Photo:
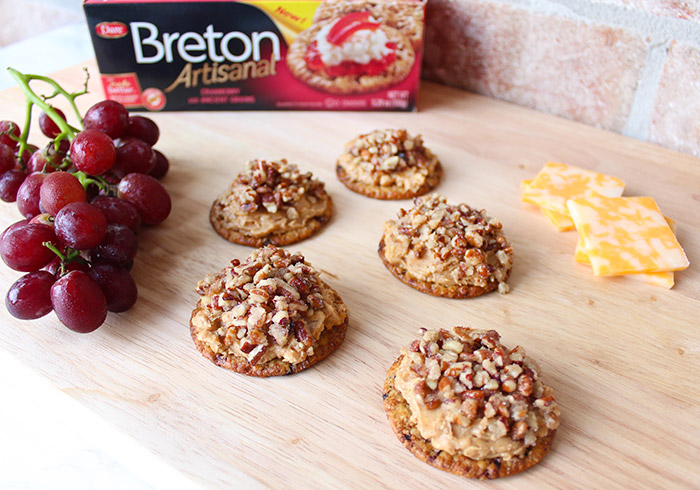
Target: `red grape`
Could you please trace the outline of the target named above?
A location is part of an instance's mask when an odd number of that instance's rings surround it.
[[[10,288],[6,296],[5,302],[7,309],[14,317],[24,320],[30,320],[42,317],[49,313],[53,308],[50,295],[51,288],[57,277],[46,271],[41,270],[28,273],[16,281]]]
[[[44,135],[52,139],[59,135],[62,131],[58,126],[46,113],[42,111],[39,118],[39,125],[41,130]],[[57,108],[52,109],[65,121],[65,114],[61,110]]]
[[[112,223],[108,225],[106,234],[102,242],[93,249],[93,257],[98,261],[121,265],[129,262],[133,260],[138,250],[137,238],[134,232],[124,225]]]
[[[83,123],[85,128],[101,131],[107,134],[110,138],[115,139],[121,137],[127,128],[129,115],[127,109],[121,104],[115,101],[109,100],[105,100],[95,104],[89,108],[84,117]]]
[[[90,271],[90,275],[100,286],[107,302],[107,310],[114,312],[122,312],[131,308],[135,303],[137,299],[138,293],[136,284],[128,270],[121,267],[109,264],[95,264]]]
[[[4,144],[8,146],[14,150],[17,146],[17,141],[13,140],[9,135],[10,134],[14,135],[15,137],[19,137],[21,132],[19,127],[15,122],[4,120],[0,122],[0,143]]]
[[[57,213],[54,226],[57,237],[64,243],[70,247],[79,250],[85,250],[93,248],[99,244],[105,237],[107,230],[107,222],[102,212],[97,207],[85,202],[73,202],[66,205]]]
[[[11,203],[16,201],[17,193],[19,188],[28,175],[24,171],[17,169],[12,169],[7,171],[0,176],[0,198],[5,202]]]
[[[56,144],[55,140],[50,141],[47,146],[47,150],[52,150],[59,153],[64,156],[69,152],[71,142],[67,139],[61,139],[59,143],[58,149],[56,149]]]
[[[13,148],[5,144],[0,143],[0,173],[4,173],[4,172],[14,168],[16,162]]]
[[[116,197],[106,196],[97,196],[91,203],[102,211],[109,223],[115,223],[127,226],[131,231],[136,232],[141,224],[141,220],[138,209],[131,202]]]
[[[139,212],[143,223],[151,225],[155,225],[160,223],[165,220],[170,213],[172,207],[170,196],[160,182],[154,178],[145,174],[135,173],[131,173],[124,177],[118,185],[119,197],[125,199],[135,205]]]
[[[86,193],[80,181],[72,174],[68,172],[55,172],[47,175],[41,187],[40,194],[41,205],[45,211],[54,216],[66,205],[72,202],[86,202]]]
[[[7,227],[0,235],[0,242],[3,240],[6,234],[15,229],[23,226],[26,224],[30,223],[32,218],[26,218],[24,219],[16,222]]]
[[[169,162],[165,155],[159,151],[154,149],[156,160],[155,165],[149,173],[151,176],[159,180],[167,174],[169,167]]]
[[[117,156],[117,151],[111,138],[103,132],[95,130],[87,129],[76,135],[72,142],[70,147],[71,159],[78,170],[80,170],[90,175],[100,175],[110,170],[115,163]]]
[[[87,202],[91,202],[97,197],[100,195],[100,186],[93,182],[89,182],[85,190],[86,194],[86,200]]]
[[[55,256],[51,250],[43,245],[44,242],[50,242],[58,247],[57,235],[51,227],[43,224],[35,223],[14,224],[4,232],[0,244],[0,254],[5,263],[12,269],[25,272],[30,272],[38,270],[50,263]]]
[[[53,141],[48,143],[46,147],[32,154],[27,164],[27,173],[38,172],[43,172],[47,173],[55,171],[63,162],[69,148],[70,144],[67,140],[61,140],[59,147],[57,150]]]
[[[40,191],[43,183],[49,174],[38,172],[34,172],[28,176],[19,187],[16,198],[19,211],[25,217],[32,217],[41,213],[40,204]]]
[[[50,295],[52,304],[55,312],[60,321],[69,329],[81,333],[88,333],[95,330],[104,323],[107,315],[107,305],[105,297],[98,283],[86,273],[81,271],[72,271],[56,281],[51,288]]]
[[[127,128],[123,136],[132,137],[137,138],[145,142],[150,146],[153,146],[158,141],[160,134],[159,129],[155,122],[148,118],[141,116],[130,116],[128,122]]]
[[[116,161],[112,170],[115,175],[121,178],[130,173],[141,173],[146,174],[153,169],[156,161],[156,157],[154,152],[149,145],[140,139],[132,138],[123,138],[120,142],[116,150]]]
[[[26,171],[30,173],[39,172],[44,172],[48,173],[56,169],[50,165],[49,165],[46,153],[43,151],[37,151],[32,154],[27,163]]]

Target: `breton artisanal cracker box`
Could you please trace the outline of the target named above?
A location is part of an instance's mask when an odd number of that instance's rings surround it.
[[[421,67],[426,0],[245,0],[85,0],[84,7],[106,97],[120,102],[129,108],[153,110],[415,110]]]

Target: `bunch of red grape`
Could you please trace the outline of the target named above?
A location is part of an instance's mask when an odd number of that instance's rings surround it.
[[[130,273],[137,250],[136,230],[143,224],[157,225],[167,218],[171,209],[171,198],[159,180],[168,172],[169,165],[165,155],[152,148],[159,138],[159,128],[151,119],[129,114],[124,106],[115,101],[105,100],[94,105],[86,112],[81,122],[84,129],[78,130],[69,125],[63,112],[49,106],[40,114],[39,125],[42,133],[53,141],[40,150],[26,142],[28,127],[22,134],[18,125],[9,121],[0,121],[0,200],[14,202],[25,219],[9,226],[0,237],[0,256],[11,269],[28,273],[11,285],[6,297],[7,310],[18,319],[36,319],[54,311],[61,322],[71,330],[82,333],[94,331],[104,322],[108,311],[121,312],[131,308],[137,299],[137,287]]]

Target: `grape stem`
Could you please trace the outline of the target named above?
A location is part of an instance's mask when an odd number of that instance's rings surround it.
[[[104,178],[97,176],[92,176],[85,173],[81,171],[75,171],[73,174],[79,181],[85,190],[87,191],[89,185],[92,184],[98,185],[96,186],[107,195],[111,196],[115,196],[117,193],[115,186],[106,181]]]
[[[80,251],[70,248],[66,248],[66,254],[62,253],[53,243],[46,241],[47,242],[42,242],[42,244],[56,254],[60,259],[60,264],[57,270],[57,277],[61,277],[67,272],[66,267],[69,263],[76,261],[83,262],[88,262],[80,255]]]
[[[89,78],[89,74],[85,68],[86,78],[83,89],[81,91],[69,93],[64,89],[55,81],[48,77],[32,74],[24,74],[8,66],[8,71],[12,77],[16,80],[25,94],[27,101],[25,124],[19,139],[19,144],[18,157],[23,166],[22,156],[28,144],[27,139],[29,132],[31,121],[31,115],[34,104],[41,108],[54,122],[62,132],[55,137],[57,149],[60,141],[66,138],[71,141],[82,128],[82,118],[75,103],[75,99],[79,96],[87,93],[87,85]],[[45,101],[60,95],[64,96],[70,104],[81,126],[79,129],[68,124],[66,120],[59,116],[57,112]],[[49,96],[39,96],[30,86],[30,82],[34,80],[41,81],[48,84],[54,89],[54,93]]]

